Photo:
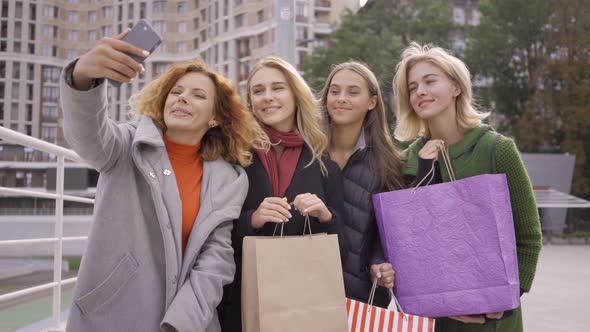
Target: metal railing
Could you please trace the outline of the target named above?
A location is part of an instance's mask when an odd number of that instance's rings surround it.
[[[75,283],[77,278],[62,280],[62,270],[63,242],[68,241],[85,241],[88,237],[63,237],[64,201],[70,201],[94,204],[94,199],[64,195],[64,173],[65,159],[85,163],[74,151],[23,134],[0,126],[0,139],[13,143],[45,152],[57,156],[56,171],[56,193],[38,192],[29,190],[0,187],[0,193],[17,193],[35,197],[55,199],[55,217],[54,238],[43,238],[0,241],[0,247],[16,245],[54,243],[54,255],[53,282],[5,294],[0,295],[0,304],[53,288],[52,316],[51,325],[48,331],[64,332],[60,316],[61,300],[61,286]]]

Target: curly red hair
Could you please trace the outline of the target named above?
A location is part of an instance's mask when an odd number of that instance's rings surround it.
[[[201,73],[210,78],[215,87],[214,116],[219,125],[208,130],[201,140],[201,152],[204,160],[214,160],[220,157],[229,162],[238,164],[245,167],[251,164],[252,158],[251,147],[267,150],[270,144],[267,136],[253,116],[246,108],[230,80],[224,77],[209,67],[202,60],[198,59],[189,62],[174,64],[163,74],[148,84],[137,94],[129,100],[132,114],[136,117],[143,115],[150,116],[156,125],[165,131],[166,127],[163,112],[166,99],[174,84],[185,74],[193,72]]]

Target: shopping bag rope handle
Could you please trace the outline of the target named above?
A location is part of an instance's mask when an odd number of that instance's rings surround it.
[[[456,179],[452,165],[450,161],[450,157],[447,149],[444,143],[441,147],[441,153],[443,161],[448,172],[449,177],[451,181],[456,181]],[[417,189],[424,181],[429,178],[428,183],[427,181],[426,186],[430,184],[433,180],[435,176],[435,160],[433,160],[431,169],[429,171],[422,179],[412,190],[413,194]]]
[[[375,294],[377,286],[378,278],[374,278],[370,294],[368,300],[368,311],[369,313],[371,309],[373,304]],[[407,319],[406,315],[398,301],[392,289],[388,289],[390,295],[392,300],[394,302],[397,309],[401,313],[405,320],[407,320]]]
[[[305,235],[307,228],[309,231],[309,235],[311,239],[312,237],[311,225],[309,215],[306,215],[305,217],[303,233],[302,235]],[[281,227],[280,235],[281,239],[283,237],[284,229],[284,222],[282,222],[280,223]],[[277,228],[279,224],[277,223],[275,223],[275,225],[272,236],[274,237],[276,233]]]

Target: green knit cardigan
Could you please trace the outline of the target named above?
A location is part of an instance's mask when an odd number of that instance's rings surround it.
[[[495,132],[490,126],[482,125],[472,129],[458,142],[448,147],[454,172],[457,179],[486,174],[502,173],[506,174],[510,194],[515,230],[520,282],[520,288],[527,293],[530,289],[535,275],[538,258],[542,245],[542,237],[540,220],[531,183],[515,143],[510,139]],[[418,169],[418,153],[423,146],[423,139],[419,138],[410,145],[406,151],[407,160],[403,172],[405,176],[416,176]],[[443,182],[449,182],[449,178],[444,163],[440,162],[439,166]],[[442,160],[442,156],[439,156],[438,160]]]

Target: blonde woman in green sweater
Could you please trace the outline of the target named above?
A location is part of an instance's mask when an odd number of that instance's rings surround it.
[[[540,221],[532,187],[516,146],[512,140],[495,132],[491,127],[481,123],[489,114],[477,111],[472,104],[472,88],[469,70],[463,62],[439,47],[423,46],[413,42],[403,53],[394,78],[394,87],[397,98],[397,115],[398,123],[394,133],[397,139],[406,141],[418,138],[407,148],[407,162],[403,170],[404,175],[422,179],[431,167],[433,159],[438,160],[442,145],[447,147],[456,179],[491,173],[506,173],[511,199],[516,238],[521,294],[530,290],[533,280],[542,243]],[[450,317],[437,320],[436,332],[511,331],[523,331],[521,308],[508,312],[489,313],[484,315]],[[436,169],[434,183],[449,181],[444,163],[435,162]]]

